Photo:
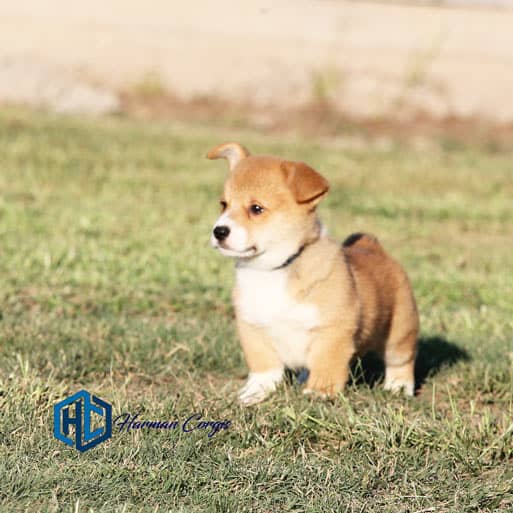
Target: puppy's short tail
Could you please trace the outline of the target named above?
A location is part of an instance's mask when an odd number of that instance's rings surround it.
[[[342,246],[345,248],[359,248],[368,250],[373,251],[384,251],[381,245],[376,237],[372,235],[363,233],[354,233],[349,236],[343,241]]]

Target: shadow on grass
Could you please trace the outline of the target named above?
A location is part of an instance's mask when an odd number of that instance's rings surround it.
[[[428,337],[421,337],[418,342],[418,352],[415,367],[415,373],[416,391],[420,388],[428,378],[435,375],[441,370],[452,366],[461,361],[469,361],[470,357],[467,351],[456,344],[440,336],[432,336]],[[383,381],[385,370],[383,362],[376,354],[370,353],[364,357],[355,361],[352,366],[352,378],[351,382],[354,384],[366,384],[371,387],[375,386],[379,382]]]
[[[470,356],[466,350],[440,336],[432,336],[428,337],[421,337],[418,341],[418,350],[415,367],[415,390],[419,389],[429,377],[436,375],[441,369],[450,367],[461,361],[470,361]],[[385,368],[382,360],[376,353],[369,353],[362,358],[358,358],[352,363],[350,385],[360,385],[365,384],[372,388],[384,380]],[[287,370],[287,379],[290,384],[303,385],[307,380],[309,372],[306,368],[296,371]]]

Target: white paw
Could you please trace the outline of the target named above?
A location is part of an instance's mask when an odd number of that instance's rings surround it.
[[[400,380],[385,379],[384,388],[386,390],[396,393],[403,391],[406,396],[414,396],[414,383]]]
[[[258,373],[250,373],[247,381],[243,388],[239,392],[239,400],[242,404],[247,405],[255,404],[262,401],[272,392],[276,389],[276,385],[283,379],[283,369],[275,369],[269,371]]]
[[[328,397],[328,396],[326,393],[314,390],[315,389],[306,388],[301,392],[305,395],[311,395],[324,399]]]

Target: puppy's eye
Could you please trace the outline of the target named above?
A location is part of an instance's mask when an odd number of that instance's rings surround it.
[[[259,215],[263,213],[264,212],[264,208],[257,204],[252,204],[249,209],[250,213],[253,215]]]
[[[226,210],[227,206],[227,202],[223,200],[221,200],[220,203],[221,207],[221,211],[224,212]]]

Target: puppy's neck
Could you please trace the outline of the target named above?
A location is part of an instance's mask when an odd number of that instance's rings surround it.
[[[273,272],[286,269],[298,259],[300,258],[303,251],[306,247],[316,242],[322,237],[326,235],[327,231],[318,217],[315,217],[310,229],[296,240],[284,240],[277,244],[273,245],[273,247],[254,257],[245,259],[237,259],[236,264],[236,269],[250,269]]]

